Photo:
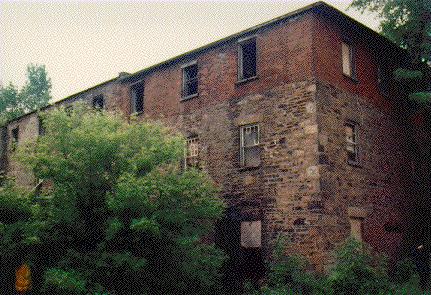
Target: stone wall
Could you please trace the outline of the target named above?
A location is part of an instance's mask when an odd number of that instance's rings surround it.
[[[322,205],[324,213],[322,223],[324,242],[330,251],[350,235],[350,226],[348,212],[349,207],[361,208],[366,212],[366,216],[363,220],[363,237],[376,251],[383,252],[394,258],[399,254],[410,214],[408,210],[415,198],[412,180],[412,168],[411,164],[414,159],[410,150],[411,142],[408,133],[408,123],[398,113],[395,109],[386,110],[373,104],[366,98],[346,91],[320,81],[317,85],[317,114],[319,129],[319,165],[321,173],[321,191]],[[359,129],[358,139],[359,155],[359,165],[348,164],[347,159],[345,131],[344,126],[348,120],[358,123]]]

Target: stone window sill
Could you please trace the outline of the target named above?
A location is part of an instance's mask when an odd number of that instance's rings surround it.
[[[258,76],[252,76],[254,77],[250,77],[245,79],[238,80],[235,84],[238,86],[244,84],[248,82],[253,81],[258,79]]]
[[[181,98],[181,101],[186,101],[193,98],[198,97],[198,93],[197,93],[187,96]]]

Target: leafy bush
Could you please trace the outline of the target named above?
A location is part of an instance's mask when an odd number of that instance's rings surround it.
[[[272,261],[268,263],[268,282],[259,290],[254,290],[250,283],[245,286],[246,294],[257,295],[283,295],[310,294],[321,295],[325,294],[336,295],[340,294],[353,295],[427,295],[420,289],[419,278],[412,260],[401,261],[395,269],[392,278],[388,274],[385,259],[371,254],[369,247],[365,244],[349,238],[336,252],[336,262],[328,274],[322,277],[307,271],[305,260],[297,256],[284,256],[284,239],[279,239],[275,248]]]
[[[17,201],[20,194],[11,189],[0,196],[0,210],[8,210],[13,218],[9,222],[20,230],[28,229],[28,234],[19,232],[16,239],[2,240],[1,259],[8,248],[13,247],[14,259],[20,262],[18,245],[27,245],[25,258],[33,263],[32,271],[35,277],[33,291],[51,294],[79,294],[83,289],[87,293],[146,294],[217,294],[219,270],[224,258],[223,253],[212,245],[201,242],[213,229],[215,223],[221,216],[224,206],[213,183],[205,173],[192,169],[182,171],[180,164],[186,143],[182,136],[158,123],[132,121],[128,123],[118,115],[92,110],[83,105],[76,105],[70,113],[62,109],[50,111],[43,120],[46,131],[45,135],[18,147],[16,158],[32,170],[37,178],[48,180],[53,186],[43,191],[44,203],[32,206],[32,200]],[[15,273],[12,265],[8,273]]]
[[[86,282],[74,271],[67,271],[60,269],[55,268],[46,270],[44,277],[44,283],[42,287],[41,294],[57,295],[72,295],[85,294],[86,290],[85,286]]]
[[[385,261],[382,257],[373,257],[370,251],[366,245],[352,238],[347,240],[345,244],[337,251],[337,260],[335,265],[331,271],[328,278],[328,288],[335,294],[388,294],[390,289],[390,284]]]
[[[307,270],[307,261],[303,258],[297,255],[285,256],[285,248],[286,240],[283,236],[279,236],[276,242],[271,261],[267,261],[268,274],[267,283],[258,291],[254,291],[250,284],[246,286],[247,292],[257,294],[267,295],[302,294],[323,294],[321,279],[315,274]]]

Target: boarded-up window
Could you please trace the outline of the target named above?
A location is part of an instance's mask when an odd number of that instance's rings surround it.
[[[241,246],[245,248],[257,248],[261,247],[261,232],[262,234],[261,226],[261,222],[260,220],[258,221],[245,221],[241,222]]]
[[[144,108],[144,84],[142,81],[131,86],[131,112],[134,113],[139,113],[143,112]]]
[[[256,50],[256,38],[252,38],[246,40],[239,43],[238,54],[238,80],[240,81],[248,79],[255,77],[257,73]]]
[[[240,130],[240,158],[241,166],[250,167],[256,167],[260,165],[260,145],[259,147],[260,142],[259,125],[255,124],[256,125],[250,125],[242,126]]]
[[[345,124],[346,146],[347,156],[348,162],[352,164],[356,164],[359,162],[358,143],[358,124],[357,124],[353,122],[349,122]]]
[[[352,78],[356,79],[355,67],[354,60],[354,51],[352,45],[346,42],[342,42],[342,62],[343,74]]]
[[[196,62],[193,63],[184,67],[183,68],[183,85],[182,94],[183,98],[189,98],[198,94],[198,66]]]

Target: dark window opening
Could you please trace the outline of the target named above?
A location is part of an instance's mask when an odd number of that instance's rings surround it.
[[[103,109],[104,107],[104,99],[103,95],[99,95],[95,97],[94,97],[92,102],[93,106],[93,108],[98,109]]]
[[[358,145],[358,124],[351,122],[347,123],[346,123],[345,127],[346,139],[346,147],[348,163],[353,164],[358,164],[359,160]]]
[[[39,136],[41,136],[45,135],[46,131],[44,125],[43,126],[43,121],[39,116],[38,121],[38,132]]]
[[[249,79],[255,77],[257,72],[256,61],[256,39],[254,38],[243,42],[239,44],[238,65],[238,81]]]
[[[16,147],[19,141],[19,127],[15,127],[17,128],[12,129],[11,133],[12,137],[12,149],[14,150]]]
[[[194,64],[183,68],[183,97],[185,98],[199,94],[198,93],[198,64]]]
[[[64,110],[65,110],[67,116],[71,116],[73,111],[73,106],[71,105],[67,106],[66,106]]]
[[[134,113],[140,113],[144,111],[144,84],[145,83],[141,82],[131,86],[131,112]]]

